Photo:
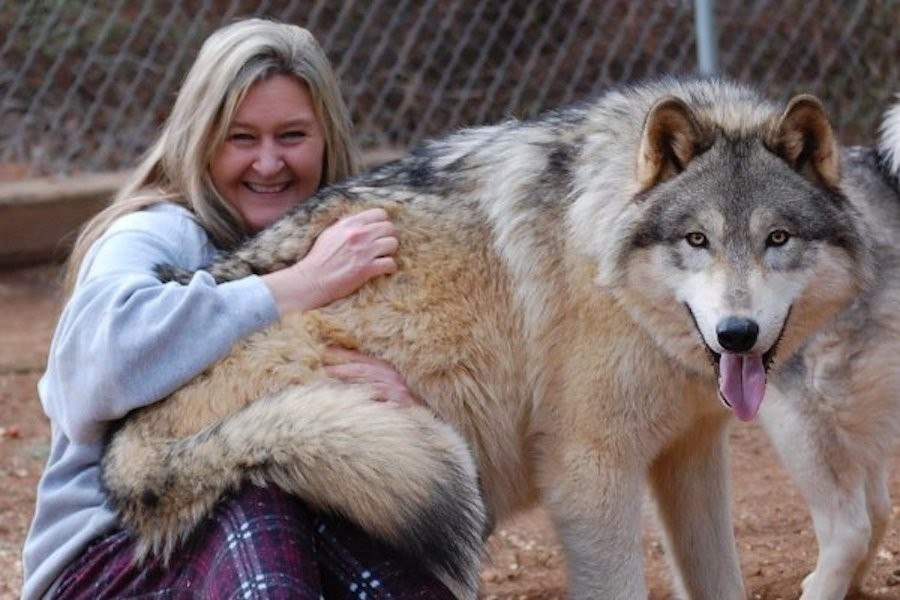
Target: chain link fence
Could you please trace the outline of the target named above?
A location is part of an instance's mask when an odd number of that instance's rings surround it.
[[[0,161],[31,175],[119,170],[131,165],[154,137],[201,42],[216,27],[240,17],[264,16],[305,25],[318,37],[339,72],[363,148],[401,148],[452,129],[509,118],[533,116],[543,110],[593,95],[612,84],[661,75],[692,75],[698,70],[692,0],[342,0],[245,1],[239,0],[0,0]],[[720,0],[714,4],[720,74],[756,84],[778,100],[800,91],[814,92],[824,100],[843,139],[851,143],[871,141],[881,112],[900,85],[900,0]]]

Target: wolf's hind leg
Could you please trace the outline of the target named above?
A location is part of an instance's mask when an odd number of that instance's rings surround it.
[[[657,458],[650,470],[650,479],[660,519],[666,530],[666,541],[681,591],[681,596],[694,599],[744,599],[744,590],[731,521],[727,461],[727,428],[723,419],[717,416],[698,423]]]
[[[460,597],[474,598],[486,521],[474,463],[464,442],[450,427],[436,420],[425,408],[403,408],[371,401],[371,391],[364,386],[329,383],[294,387],[262,399],[194,435],[179,439],[154,439],[128,423],[113,437],[103,463],[104,482],[125,526],[137,534],[143,553],[154,551],[168,558],[223,495],[248,479],[258,484],[275,483],[316,509],[337,512],[426,566]]]

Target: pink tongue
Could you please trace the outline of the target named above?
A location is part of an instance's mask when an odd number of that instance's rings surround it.
[[[723,353],[720,359],[720,374],[719,389],[722,395],[732,408],[738,418],[744,421],[749,421],[755,418],[764,396],[766,381],[766,376],[761,357],[756,355],[747,355]]]

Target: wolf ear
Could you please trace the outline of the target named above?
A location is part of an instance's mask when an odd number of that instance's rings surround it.
[[[700,124],[690,107],[682,100],[674,96],[666,96],[655,103],[648,113],[644,125],[638,159],[637,177],[641,192],[674,177],[685,169],[688,163],[709,144],[709,135]]]
[[[837,144],[833,131],[822,104],[815,96],[806,94],[793,97],[789,102],[784,112],[772,128],[766,140],[767,146],[789,164],[797,172],[818,185],[834,189],[840,185],[840,168]]]

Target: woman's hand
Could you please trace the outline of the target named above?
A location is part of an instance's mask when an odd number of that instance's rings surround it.
[[[327,362],[332,363],[325,366],[325,370],[332,378],[349,383],[363,383],[368,384],[376,391],[376,400],[381,401],[392,402],[402,407],[408,407],[414,405],[422,405],[421,401],[410,392],[402,375],[388,362],[354,351],[341,348],[332,347],[327,350],[325,357]]]
[[[305,257],[290,267],[262,276],[272,291],[280,314],[296,309],[309,310],[327,305],[354,292],[367,281],[376,276],[395,272],[398,267],[393,256],[399,247],[395,228],[384,209],[377,208],[344,217],[323,231],[318,237]]]

